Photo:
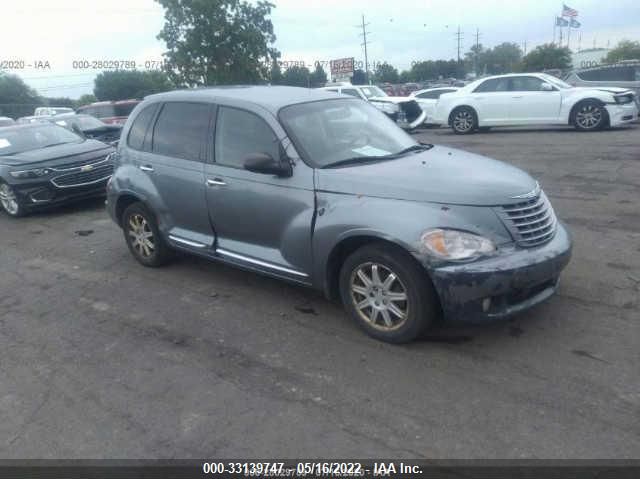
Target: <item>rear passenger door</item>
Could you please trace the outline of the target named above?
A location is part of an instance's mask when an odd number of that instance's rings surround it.
[[[500,77],[486,80],[477,87],[471,94],[472,102],[478,114],[480,125],[496,125],[507,124],[509,121],[509,110],[512,100],[513,93],[509,89],[509,77]]]
[[[207,103],[187,102],[167,102],[162,105],[154,123],[151,135],[151,152],[144,156],[138,167],[147,174],[159,197],[159,205],[155,214],[160,215],[171,241],[183,247],[208,249],[214,244],[214,235],[208,216],[205,193],[204,163],[208,153],[208,140],[214,109],[213,105]]]

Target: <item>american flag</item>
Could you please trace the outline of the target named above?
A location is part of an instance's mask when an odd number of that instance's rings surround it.
[[[578,11],[569,7],[565,4],[563,4],[562,16],[565,17],[577,17],[578,15]]]

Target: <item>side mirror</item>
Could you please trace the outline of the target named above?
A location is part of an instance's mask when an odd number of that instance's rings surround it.
[[[542,83],[541,86],[541,91],[554,91],[554,88],[551,84],[547,83]]]
[[[256,173],[275,175],[281,177],[291,177],[293,173],[292,165],[288,162],[279,161],[275,159],[270,155],[266,153],[252,153],[245,158],[244,163],[245,169]]]

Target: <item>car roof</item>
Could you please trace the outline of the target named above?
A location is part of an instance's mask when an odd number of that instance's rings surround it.
[[[322,100],[336,99],[336,94],[322,89],[314,89],[285,86],[251,86],[238,85],[175,91],[150,95],[144,100],[163,101],[189,101],[197,100],[214,101],[218,99],[231,99],[260,106],[275,114],[283,107],[296,104]]]
[[[414,95],[432,91],[445,89],[458,90],[460,89],[460,87],[452,86],[441,86],[437,87],[432,87],[424,89],[417,90],[411,93]]]

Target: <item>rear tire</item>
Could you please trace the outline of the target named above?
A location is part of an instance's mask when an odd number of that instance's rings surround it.
[[[130,205],[125,209],[122,218],[122,223],[123,231],[127,245],[134,258],[143,265],[149,267],[159,267],[169,262],[173,255],[173,252],[163,239],[157,225],[155,215],[143,204],[138,202]]]
[[[605,128],[609,121],[607,109],[599,102],[594,100],[586,100],[581,102],[577,105],[573,114],[573,126],[579,131],[596,131]]]
[[[478,127],[478,121],[476,112],[470,107],[458,107],[451,113],[451,121],[450,123],[454,133],[462,135],[474,133]]]
[[[10,185],[4,182],[0,181],[0,204],[3,210],[11,217],[16,218],[24,216],[27,213],[14,190]]]
[[[434,289],[427,277],[426,272],[404,251],[378,243],[363,246],[348,257],[341,268],[339,285],[343,304],[356,322],[369,335],[379,340],[391,343],[406,343],[419,337],[439,315],[438,299]]]

